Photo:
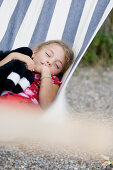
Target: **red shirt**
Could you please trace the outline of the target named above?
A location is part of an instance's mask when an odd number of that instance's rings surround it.
[[[41,79],[41,75],[38,73],[34,73],[35,79],[34,77],[34,82],[22,92],[17,94],[16,93],[16,97],[18,95],[19,96],[23,96],[30,100],[31,101],[36,104],[39,104],[39,94]],[[61,84],[61,82],[60,82],[58,77],[52,74],[51,76],[52,78],[52,83],[55,84]],[[9,93],[13,95],[14,93],[13,92],[5,91],[0,95],[3,96],[9,94]]]

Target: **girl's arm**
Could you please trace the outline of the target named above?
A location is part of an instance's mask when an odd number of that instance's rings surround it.
[[[49,68],[50,67],[44,66],[46,67],[43,67],[41,74],[42,79],[41,82],[39,94],[39,99],[40,105],[44,108],[48,107],[52,103],[56,96],[59,88],[59,85],[57,84],[53,84],[51,78],[43,78],[47,76],[51,76],[51,74]]]
[[[32,70],[30,71],[34,70],[34,61],[27,55],[22,54],[18,52],[13,52],[11,53],[4,58],[4,59],[0,61],[0,66],[2,66],[12,60],[19,60],[23,62],[27,65],[27,69]]]

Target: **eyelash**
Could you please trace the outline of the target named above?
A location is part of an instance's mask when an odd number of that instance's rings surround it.
[[[56,64],[57,69],[59,69],[59,66]]]
[[[49,54],[45,52],[48,57],[50,57],[50,55]]]

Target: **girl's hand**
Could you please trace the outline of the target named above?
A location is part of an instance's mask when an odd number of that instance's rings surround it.
[[[26,55],[19,53],[15,52],[8,55],[10,55],[12,54],[12,58],[15,60],[19,60],[25,63],[27,67],[28,70],[34,71],[34,69],[35,65],[33,60],[27,55]]]
[[[42,70],[42,66],[40,65],[35,64],[34,71],[41,74]]]
[[[51,76],[50,66],[46,65],[47,64],[42,64],[41,71],[41,77],[42,77],[40,86],[39,95],[39,102],[42,108],[46,109],[47,107],[51,105],[51,104],[55,98],[57,94],[59,87],[59,85],[57,84],[53,84],[51,79],[49,78],[43,78],[46,77]]]
[[[50,68],[45,64],[41,64],[39,65],[35,65],[35,71],[39,73],[44,76],[45,75],[51,75],[50,70]]]
[[[28,56],[17,52],[12,52],[14,53],[11,53],[0,62],[0,66],[5,64],[12,60],[19,60],[25,63],[27,67],[28,70],[34,71],[34,69],[35,65],[33,60]]]

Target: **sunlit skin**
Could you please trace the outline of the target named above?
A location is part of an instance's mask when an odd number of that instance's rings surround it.
[[[59,45],[55,44],[51,44],[43,47],[43,48],[38,51],[39,50],[34,51],[34,52],[32,57],[35,64],[35,69],[33,70],[41,74],[41,77],[50,76],[52,75],[50,74],[55,74],[55,75],[59,74],[62,70],[65,64],[65,53],[63,49]],[[39,94],[39,101],[42,107],[46,108],[47,107],[50,105],[56,96],[59,88],[59,84],[53,84],[50,78],[45,78],[41,80],[41,82]]]
[[[52,44],[44,46],[41,50],[34,51],[33,55],[32,57],[36,67],[35,66],[35,71],[39,72],[40,73],[41,73],[44,66],[48,67],[50,71],[51,75],[52,74],[58,75],[62,70],[64,66],[65,62],[65,54],[63,48],[56,44]]]

